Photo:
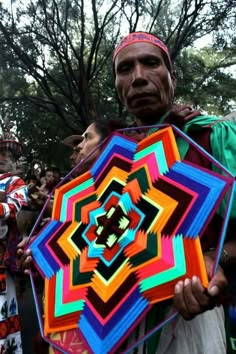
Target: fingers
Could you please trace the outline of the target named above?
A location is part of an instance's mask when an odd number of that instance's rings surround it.
[[[227,280],[224,274],[223,270],[219,265],[215,274],[213,275],[214,264],[214,260],[210,257],[206,255],[205,254],[204,259],[208,276],[209,280],[209,285],[208,283],[207,291],[210,296],[215,297],[221,294],[226,288],[228,284]]]
[[[183,318],[187,320],[190,319],[189,316],[187,307],[186,303],[184,299],[184,282],[182,281],[180,281],[176,284],[175,289],[173,303],[174,306],[177,311],[181,314]]]
[[[211,298],[207,293],[203,287],[199,279],[195,275],[192,279],[188,279],[188,278],[183,281],[178,282],[175,287],[174,297],[173,302],[175,309],[181,314],[184,319],[189,320],[193,318],[198,314],[203,312],[205,310],[212,308],[213,304]]]
[[[18,248],[17,253],[16,251],[16,256],[17,264],[18,268],[22,270],[25,274],[29,274],[32,262],[32,258],[30,249],[25,250],[22,248]],[[17,246],[20,247],[20,244]]]
[[[25,274],[29,274],[30,272],[31,267],[32,263],[32,258],[31,256],[27,256],[22,266],[23,270]]]
[[[28,242],[28,237],[24,237],[21,241],[17,246],[18,249],[22,248],[23,249],[26,245]]]
[[[196,315],[212,308],[219,302],[220,296],[224,291],[227,286],[227,280],[222,269],[219,267],[216,273],[212,277],[212,272],[214,265],[214,261],[209,257],[204,257],[206,266],[207,273],[210,280],[207,289],[204,289],[199,279],[195,276],[191,279],[186,279],[177,283],[175,287],[173,303],[177,311],[181,314],[184,319],[189,320],[195,317]]]
[[[219,295],[224,291],[228,284],[227,280],[222,269],[220,268],[219,267],[217,271],[210,281],[207,289],[209,295],[215,297]]]
[[[202,285],[200,280],[198,277],[194,276],[192,279],[192,290],[194,297],[198,303],[200,310],[198,313],[203,311],[205,309],[210,309],[208,308],[212,307],[211,300],[206,290]]]

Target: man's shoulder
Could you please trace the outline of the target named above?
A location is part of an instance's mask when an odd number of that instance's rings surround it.
[[[14,184],[18,184],[24,186],[22,185],[26,185],[25,181],[20,177],[15,175],[12,175],[11,180],[13,185]]]
[[[203,128],[207,128],[211,127],[217,123],[218,123],[223,120],[222,119],[221,117],[212,115],[200,115],[193,117],[191,120],[187,121],[184,127],[186,132],[191,130],[195,130]]]

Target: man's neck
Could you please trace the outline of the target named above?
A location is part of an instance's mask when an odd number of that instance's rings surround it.
[[[145,119],[146,118],[142,119],[136,118],[135,120],[138,126],[149,126],[157,124],[161,124],[166,118],[170,112],[171,111],[167,111],[167,112],[161,115],[159,114],[154,115],[150,116],[149,116]]]

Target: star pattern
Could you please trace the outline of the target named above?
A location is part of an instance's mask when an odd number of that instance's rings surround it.
[[[30,246],[35,263],[45,280],[45,334],[76,329],[90,351],[94,353],[110,353],[117,349],[155,303],[172,297],[175,284],[178,280],[197,275],[207,287],[207,277],[201,249],[200,240],[204,228],[214,213],[226,190],[226,180],[222,177],[181,160],[179,154],[172,128],[168,127],[152,134],[142,141],[138,143],[117,133],[113,135],[95,163],[87,172],[57,189],[55,194],[52,218]]]

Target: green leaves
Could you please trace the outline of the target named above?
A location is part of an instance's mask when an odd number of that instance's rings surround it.
[[[127,0],[89,0],[37,0],[26,2],[16,0],[11,2],[11,7],[7,8],[0,6],[0,113],[7,112],[17,128],[18,134],[26,145],[26,151],[29,159],[36,157],[49,164],[53,162],[68,165],[68,158],[64,157],[65,148],[61,143],[65,136],[75,133],[81,133],[89,123],[90,119],[100,116],[111,117],[128,115],[118,102],[115,91],[112,64],[112,52],[119,39],[130,30],[142,30],[151,31],[167,42],[176,69],[178,78],[176,98],[182,102],[190,103],[206,110],[210,113],[223,114],[234,108],[235,102],[235,78],[231,74],[230,69],[236,62],[235,9],[233,0],[214,0],[209,3],[207,0],[183,0],[176,3],[169,0],[149,0],[145,1]],[[206,49],[194,50],[193,46],[196,40],[211,32],[212,41]]]

